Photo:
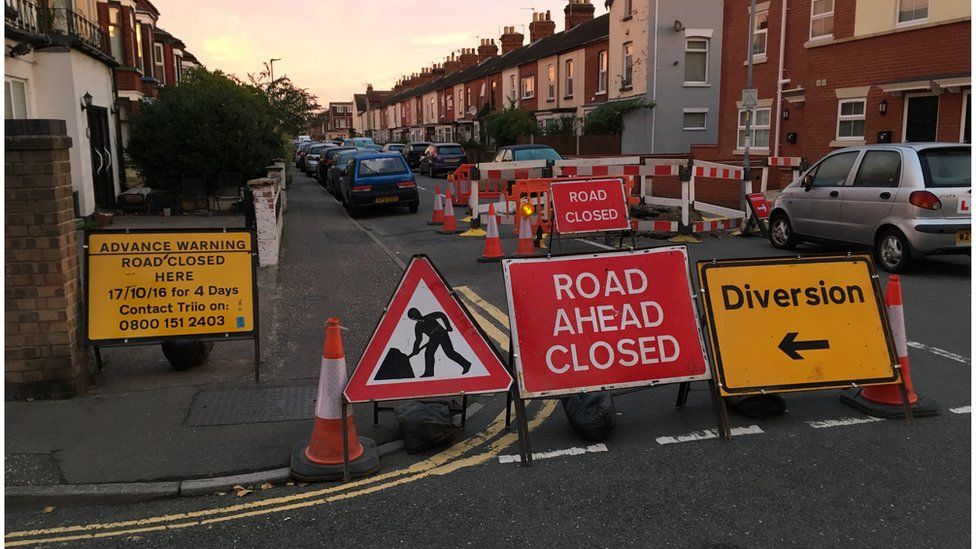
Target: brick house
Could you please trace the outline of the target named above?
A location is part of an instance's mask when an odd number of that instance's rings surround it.
[[[812,163],[836,148],[867,143],[921,141],[970,142],[970,3],[964,0],[772,0],[757,4],[753,86],[758,90],[758,104],[753,120],[751,151],[753,165],[763,164],[767,156],[800,157]],[[721,106],[717,147],[695,147],[696,157],[741,162],[745,135],[741,96],[745,82],[750,8],[747,0],[726,0],[722,60]],[[769,186],[775,189],[789,182],[789,172],[771,172]]]
[[[326,133],[326,139],[339,139],[351,137],[353,133],[353,102],[329,102],[329,124]]]

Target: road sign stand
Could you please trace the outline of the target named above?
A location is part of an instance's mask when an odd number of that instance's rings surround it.
[[[605,240],[613,235],[617,235],[619,239],[617,249],[623,249],[624,239],[629,235],[631,240],[631,250],[637,249],[635,232],[632,228],[625,230],[593,231],[576,231],[569,233],[565,233],[559,230],[557,199],[551,199],[550,208],[550,218],[552,222],[548,239],[547,250],[547,257],[552,257],[553,243],[554,238],[558,241],[559,251],[562,252],[563,234],[570,234],[577,238],[595,238],[601,235]],[[629,228],[630,225],[630,206],[627,200],[626,186],[620,178],[625,215],[624,221]],[[555,194],[551,191],[553,184],[560,185],[579,182],[575,180],[557,181],[550,183],[550,197]]]
[[[742,226],[742,236],[752,236],[758,230],[764,239],[769,237],[767,222],[769,213],[768,211],[769,205],[765,201],[765,196],[762,197],[766,209],[765,216],[758,211],[756,204],[749,196],[762,195],[762,193],[752,193],[752,195],[746,195],[746,203],[748,203],[750,215]]]
[[[348,405],[345,398],[341,397],[341,414],[342,434],[343,470],[343,481],[348,483],[351,479],[351,476],[349,468],[349,455],[348,432]]]

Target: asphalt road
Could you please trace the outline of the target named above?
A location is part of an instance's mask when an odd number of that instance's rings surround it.
[[[382,474],[350,485],[285,486],[238,497],[231,494],[115,507],[55,509],[51,512],[6,514],[7,545],[44,540],[65,546],[131,547],[136,546],[258,547],[279,546],[509,546],[814,547],[969,547],[971,518],[970,431],[971,298],[969,257],[927,259],[902,277],[912,372],[917,392],[940,403],[942,415],[908,423],[872,419],[840,403],[835,390],[787,395],[788,413],[762,422],[733,415],[737,436],[725,444],[714,438],[715,415],[705,384],[695,384],[685,409],[674,409],[674,385],[616,397],[617,427],[602,447],[576,438],[555,401],[533,402],[529,407],[534,452],[541,454],[530,469],[514,463],[518,440],[496,419],[504,400],[496,395],[468,424],[467,439],[442,452],[418,456],[394,455],[384,460]],[[375,238],[368,253],[371,261],[405,261],[414,253],[427,253],[455,288],[462,286],[494,307],[470,306],[492,326],[489,332],[499,345],[506,338],[504,285],[499,264],[477,264],[482,239],[439,236],[427,224],[434,185],[444,183],[417,176],[423,194],[420,214],[386,210],[365,215],[356,222]],[[691,260],[782,255],[759,238],[710,238],[689,246]],[[337,205],[321,209],[323,234],[344,214]],[[298,176],[293,193],[325,193],[314,182]],[[353,249],[342,249],[334,261],[362,261]],[[569,242],[565,251],[597,251],[595,244]],[[372,292],[361,297],[384,304],[389,294]],[[509,228],[503,228],[506,252],[515,248]],[[663,240],[640,239],[639,247],[670,244]],[[307,234],[309,247],[325,238],[322,234]],[[804,248],[801,252],[837,251],[823,248]],[[343,280],[343,287],[355,288],[355,281]]]

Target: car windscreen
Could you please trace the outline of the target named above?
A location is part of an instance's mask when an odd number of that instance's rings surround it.
[[[368,158],[360,161],[358,175],[362,176],[387,175],[406,174],[406,167],[402,159],[394,157],[383,157],[379,158]]]
[[[334,148],[328,150],[325,154],[327,159],[332,160],[344,152],[351,150],[347,148]]]
[[[971,149],[967,147],[922,149],[919,154],[925,185],[928,188],[971,187]]]
[[[334,166],[341,170],[345,170],[346,165],[353,155],[357,154],[360,151],[346,151],[338,156],[334,162]]]
[[[441,146],[437,147],[437,151],[438,155],[445,156],[459,156],[465,154],[464,150],[459,146]]]
[[[310,154],[321,154],[327,147],[323,145],[319,145],[311,148],[309,151]]]
[[[418,152],[420,153],[424,152],[429,145],[425,144],[412,144],[410,149],[414,152]]]
[[[553,149],[549,148],[538,148],[534,149],[523,149],[514,151],[514,160],[518,161],[531,160],[560,160],[561,156]]]
[[[388,150],[393,151],[402,151],[405,145],[401,144],[396,144],[394,145],[388,145]]]

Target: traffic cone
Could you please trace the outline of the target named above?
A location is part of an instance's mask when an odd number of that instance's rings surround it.
[[[442,195],[440,193],[439,184],[435,188],[432,218],[428,225],[441,225],[444,220],[444,208]]]
[[[317,482],[343,479],[344,459],[343,436],[345,430],[348,449],[348,470],[351,478],[361,478],[379,470],[380,464],[375,442],[370,439],[357,436],[351,407],[346,407],[345,419],[342,415],[342,393],[348,379],[338,318],[331,318],[327,321],[324,351],[321,363],[314,422],[311,438],[299,442],[293,449],[291,457],[291,476],[303,482]]]
[[[886,289],[885,300],[893,339],[904,385],[913,416],[918,417],[931,417],[939,414],[939,405],[930,399],[921,398],[916,394],[911,380],[900,278],[898,275],[891,275]],[[905,418],[901,382],[871,386],[858,390],[847,390],[842,393],[841,400],[869,415],[890,419]]]
[[[457,226],[453,204],[453,199],[450,190],[448,190],[444,202],[444,211],[442,228],[436,232],[440,234],[455,234],[459,232]]]
[[[489,204],[486,238],[482,257],[478,259],[478,262],[492,262],[501,260],[504,256],[497,225],[497,216],[495,212],[493,204]]]
[[[532,223],[528,216],[519,215],[519,230],[518,245],[516,253],[517,256],[535,256],[534,236],[532,230]]]

